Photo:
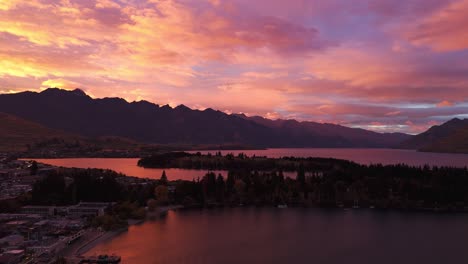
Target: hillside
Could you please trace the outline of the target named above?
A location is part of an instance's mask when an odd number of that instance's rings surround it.
[[[57,130],[51,129],[36,123],[11,115],[0,112],[0,151],[23,151],[27,149],[27,145],[33,145],[34,143],[49,140],[55,138],[71,138],[71,136],[63,132]]]
[[[144,101],[130,103],[120,98],[113,98],[93,99],[80,90],[69,91],[52,88],[39,93],[33,92],[27,92],[0,95],[0,110],[41,124],[48,127],[89,137],[110,136],[122,137],[146,143],[161,144],[239,144],[257,147],[393,147],[409,136],[398,134],[382,134],[365,130],[327,124],[312,123],[308,124],[302,123],[292,120],[284,121],[288,124],[277,127],[235,115],[229,115],[209,108],[203,111],[191,109],[183,105],[173,108],[166,105],[162,106]],[[341,132],[329,133],[329,127]],[[265,122],[277,122],[265,119]]]
[[[421,150],[419,151],[438,152],[463,153],[468,153],[468,119],[461,119],[455,118],[443,124],[431,127],[430,129],[403,142],[400,146],[403,148]]]
[[[124,152],[138,150],[142,145],[132,140],[118,137],[103,137],[91,138],[69,133],[54,129],[49,128],[42,125],[13,115],[0,112],[0,152],[9,152],[24,153],[29,157],[38,156],[42,157],[67,156],[79,156],[83,155],[88,156],[95,154],[99,156],[104,156],[116,151]]]
[[[449,136],[443,138],[427,146],[422,147],[420,150],[422,151],[435,152],[458,153],[468,153],[468,126],[461,127],[463,128],[458,129],[453,133]]]

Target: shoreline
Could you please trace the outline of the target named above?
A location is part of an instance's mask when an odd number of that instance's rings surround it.
[[[81,257],[94,248],[98,245],[109,241],[123,233],[129,229],[127,228],[123,228],[121,229],[110,231],[106,231],[102,233],[102,234],[95,238],[90,241],[88,241],[83,245],[75,251],[75,256],[79,258]]]
[[[156,208],[155,212],[147,212],[147,216],[143,219],[139,220],[133,219],[128,219],[128,227],[122,228],[117,230],[109,231],[104,231],[98,236],[86,242],[77,249],[75,251],[73,255],[74,258],[82,258],[85,254],[89,252],[100,244],[108,242],[117,237],[128,230],[130,226],[140,225],[148,221],[148,220],[152,220],[156,219],[162,215],[162,214],[166,213],[171,210],[176,210],[184,208],[183,206],[179,205],[175,205],[171,206],[168,206]]]
[[[139,220],[132,219],[128,220],[129,226],[125,228],[111,231],[101,231],[89,230],[89,232],[101,232],[101,233],[88,240],[78,244],[77,248],[63,256],[72,263],[78,263],[89,252],[99,245],[110,241],[128,230],[130,226],[133,226],[143,224],[149,221],[156,221],[163,214],[171,210],[190,209],[194,208],[189,208],[179,205],[175,205],[173,206],[168,206],[157,208],[152,212],[147,212],[147,215],[145,219]],[[430,209],[414,210],[390,209],[385,209],[362,207],[357,208],[349,207],[333,207],[329,208],[325,207],[294,207],[296,206],[282,208],[280,207],[274,206],[269,208],[281,210],[294,209],[300,208],[307,209],[314,209],[352,211],[366,211],[366,210],[378,212],[395,212],[406,213],[410,212],[415,213],[421,213],[442,214],[446,213],[450,214],[455,213],[467,213],[467,211],[462,211],[450,212]],[[240,207],[233,207],[236,208],[247,208],[242,206]],[[217,209],[216,208],[202,208],[205,209]],[[226,208],[232,208],[231,206]]]

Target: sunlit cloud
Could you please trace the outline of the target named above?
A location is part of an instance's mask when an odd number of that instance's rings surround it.
[[[445,100],[443,101],[442,101],[438,103],[437,104],[438,107],[446,107],[455,105],[453,103],[446,100]]]
[[[82,88],[83,85],[79,83],[72,81],[67,80],[60,78],[56,79],[49,79],[45,81],[42,82],[42,86],[41,89],[43,90],[49,88],[53,88],[60,87],[61,89],[72,90],[79,88]]]
[[[94,97],[121,97],[129,101],[148,100],[161,105],[168,104],[172,106],[183,104],[196,109],[215,108],[230,113],[246,113],[274,119],[285,118],[335,123],[385,132],[397,131],[414,133],[422,131],[430,126],[467,113],[468,83],[468,33],[467,24],[468,0],[414,0],[404,1],[382,0],[378,1],[360,0],[273,1],[269,0],[250,1],[244,0],[140,0],[128,1],[106,0],[34,0],[26,1],[0,1],[0,93],[28,90],[39,91],[49,86],[67,89],[81,88]]]

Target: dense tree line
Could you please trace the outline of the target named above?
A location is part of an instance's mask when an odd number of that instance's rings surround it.
[[[276,159],[261,157],[248,157],[242,154],[237,156],[229,155],[223,156],[219,153],[212,155],[177,153],[154,156],[141,160],[140,165],[151,165],[159,167],[173,166],[181,168],[224,169],[229,171],[227,177],[208,172],[203,178],[191,182],[181,181],[171,183],[177,187],[172,197],[172,202],[188,205],[213,206],[248,204],[257,205],[277,205],[284,204],[302,206],[340,207],[364,207],[415,209],[466,210],[468,206],[468,172],[466,168],[435,167],[413,167],[405,165],[373,165],[367,166],[341,160],[312,158],[286,158]],[[295,170],[295,177],[285,177],[282,171]]]
[[[109,170],[91,169],[63,169],[58,172],[51,172],[35,183],[29,200],[22,203],[22,205],[26,204],[39,205],[72,205],[82,202],[116,202],[104,215],[95,217],[91,220],[90,224],[96,227],[101,227],[106,230],[111,230],[126,227],[128,219],[141,219],[145,218],[146,214],[144,207],[149,199],[154,198],[154,190],[156,186],[156,181],[132,178]],[[0,205],[0,210],[3,209]]]
[[[248,156],[242,153],[236,156],[232,154],[223,155],[219,152],[213,155],[211,154],[203,155],[199,153],[192,154],[184,152],[169,152],[156,154],[140,159],[138,163],[139,166],[149,168],[175,168],[192,169],[215,170],[232,170],[245,169],[261,171],[270,171],[274,170],[291,171],[296,171],[301,167],[305,170],[328,170],[338,166],[355,166],[356,164],[348,161],[329,158],[301,158],[295,157],[269,158],[262,156]]]
[[[101,170],[68,169],[52,173],[34,185],[32,193],[31,204],[54,204],[58,205],[73,204],[83,201],[99,201],[128,202],[137,206],[147,206],[153,208],[160,205],[175,204],[198,207],[252,205],[268,205],[275,206],[285,204],[290,206],[347,207],[366,207],[411,209],[468,210],[468,170],[464,168],[434,167],[413,167],[405,165],[360,165],[352,162],[328,159],[295,158],[273,159],[239,156],[206,155],[175,153],[158,160],[158,166],[190,160],[197,162],[202,161],[206,164],[217,164],[214,169],[225,169],[232,160],[241,166],[230,169],[225,176],[209,172],[202,178],[191,181],[168,181],[165,171],[159,180],[147,180],[140,179],[134,182],[130,178],[111,171]],[[294,168],[294,174],[288,173],[280,168]],[[278,164],[278,168],[271,168],[264,165],[269,163]]]
[[[135,184],[126,183],[130,178],[110,170],[90,169],[63,169],[58,172],[51,172],[33,185],[32,196],[31,203],[39,205],[66,205],[75,204],[81,202],[113,202],[126,201],[135,202],[140,205],[144,205],[148,198],[152,196],[156,184],[152,181],[144,181],[140,180]]]
[[[385,166],[378,165],[366,166],[357,165],[352,167],[333,169],[328,171],[312,172],[299,169],[295,178],[285,177],[281,171],[263,172],[245,170],[229,171],[226,179],[221,175],[208,173],[200,180],[189,182],[178,181],[174,197],[174,202],[186,204],[203,206],[248,204],[253,205],[277,205],[284,204],[300,206],[339,207],[366,207],[412,209],[466,210],[468,206],[468,173],[467,169],[441,168],[414,168],[403,165]]]

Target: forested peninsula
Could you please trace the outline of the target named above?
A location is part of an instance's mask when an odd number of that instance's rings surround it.
[[[444,211],[468,211],[468,170],[464,168],[438,167],[413,167],[406,165],[363,165],[343,160],[323,158],[298,158],[294,157],[272,158],[253,156],[228,154],[223,156],[220,152],[204,155],[199,153],[171,152],[149,156],[141,159],[137,165],[148,168],[175,168],[207,170],[209,172],[202,178],[187,182],[179,181],[176,191],[178,197],[182,198],[179,193],[183,192],[185,201],[204,206],[211,205],[236,205],[241,204],[264,205],[284,205],[328,207],[360,207],[429,210]],[[209,171],[226,171],[226,177]]]

